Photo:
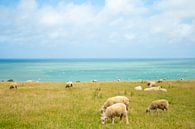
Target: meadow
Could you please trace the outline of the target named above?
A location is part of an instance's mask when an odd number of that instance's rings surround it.
[[[140,85],[144,87],[147,87],[146,83],[138,81],[130,82],[125,81],[117,82],[74,82],[74,87],[70,88],[65,88],[65,82],[18,82],[18,89],[9,89],[9,82],[0,82],[0,129],[100,129],[98,128],[107,129],[111,128],[114,129],[195,129],[195,80],[176,80],[174,81],[164,81],[158,84],[169,91],[167,92],[155,92],[135,91],[134,86]],[[130,100],[130,104],[128,116],[129,116],[129,124],[125,125],[125,118],[120,125],[118,118],[114,119],[116,124],[112,125],[110,119],[105,126],[100,123],[100,109],[102,105],[106,100],[107,98],[118,95],[122,95],[127,96]],[[158,114],[152,111],[150,114],[146,114],[145,110],[154,99],[167,99],[170,103],[169,110],[164,112],[159,109]]]

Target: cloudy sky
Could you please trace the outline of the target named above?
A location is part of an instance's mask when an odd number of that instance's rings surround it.
[[[188,58],[195,57],[195,0],[0,0],[0,58]]]

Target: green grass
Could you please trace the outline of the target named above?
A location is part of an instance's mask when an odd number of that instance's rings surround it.
[[[18,83],[19,85],[18,89],[9,90],[9,83],[3,82],[0,83],[0,129],[92,129],[103,128],[107,129],[111,128],[122,129],[195,129],[195,81],[191,80],[185,81],[168,81],[158,84],[168,89],[168,93],[158,92],[154,92],[134,91],[133,86],[140,85],[146,87],[146,83],[140,82],[100,82],[94,83],[88,82],[77,82],[73,88],[65,88],[65,83],[58,82],[54,83],[46,82],[32,83]],[[125,118],[120,125],[117,118],[114,125],[112,125],[110,119],[105,126],[100,124],[100,115],[99,111],[101,106],[108,97],[116,96],[117,95],[126,95],[130,100],[129,119],[130,125],[125,125]],[[163,98],[169,100],[170,104],[169,111],[165,112],[159,110],[158,115],[155,113],[146,114],[145,110],[152,100]]]

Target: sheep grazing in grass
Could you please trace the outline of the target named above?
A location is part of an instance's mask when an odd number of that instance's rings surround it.
[[[12,83],[11,83],[9,87],[9,89],[15,89],[13,88],[17,89],[17,85],[18,86],[16,82]]]
[[[156,86],[156,82],[154,81],[148,81],[147,83],[148,87],[155,87]]]
[[[138,86],[134,87],[135,90],[139,90],[138,91],[143,89],[142,86]]]
[[[93,83],[94,81],[94,83],[98,81],[96,80],[92,80]]]
[[[156,87],[153,87],[145,88],[144,91],[159,91],[160,90],[160,86]]]
[[[101,109],[101,113],[105,111],[107,107],[108,107],[114,104],[119,103],[124,103],[126,106],[127,111],[128,109],[129,103],[129,99],[125,96],[116,96],[114,97],[108,98],[104,104]]]
[[[156,82],[158,83],[162,83],[164,81],[161,79]]]
[[[150,105],[146,110],[146,112],[150,112],[150,110],[156,110],[157,112],[157,109],[160,109],[164,111],[164,110],[168,110],[169,105],[168,101],[164,99],[159,99],[161,100],[156,100],[152,101]]]
[[[65,88],[73,87],[73,83],[69,81],[68,83],[67,81]]]
[[[101,115],[101,123],[104,124],[105,124],[108,118],[111,118],[112,122],[113,125],[114,123],[114,118],[116,117],[120,117],[120,124],[123,117],[127,118],[126,119],[126,124],[129,124],[128,117],[128,112],[126,108],[126,105],[122,103],[117,103],[115,104],[114,104],[108,107]]]
[[[158,91],[167,92],[167,89],[163,88],[162,89],[159,85],[158,87],[153,87],[145,88],[144,91]]]
[[[166,92],[167,92],[167,89],[163,88],[160,88],[159,91]]]

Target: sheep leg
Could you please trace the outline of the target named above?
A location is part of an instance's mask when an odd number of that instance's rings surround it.
[[[121,115],[120,118],[120,123],[121,123],[123,115]]]
[[[114,124],[114,117],[110,118],[112,119],[112,124]]]
[[[126,117],[126,124],[129,124],[128,117],[128,115],[124,116]]]

